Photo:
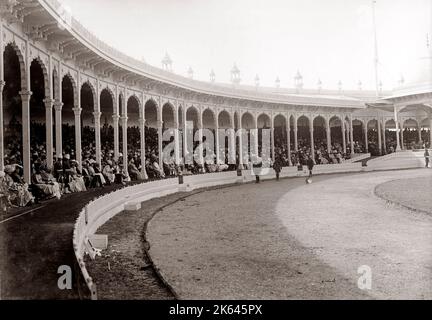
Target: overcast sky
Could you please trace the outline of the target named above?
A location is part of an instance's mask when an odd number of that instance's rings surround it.
[[[374,48],[371,0],[164,0],[61,0],[81,23],[103,40],[125,53],[137,58],[144,58],[147,63],[160,67],[163,56],[168,52],[172,59],[174,72],[185,75],[189,66],[193,67],[195,79],[208,81],[210,70],[214,68],[217,82],[229,82],[231,69],[235,61],[239,67],[243,84],[254,84],[255,75],[259,74],[261,85],[274,86],[277,75],[283,87],[293,87],[293,78],[298,69],[303,76],[305,87],[315,88],[319,77],[325,88],[336,88],[340,79],[345,89],[356,88],[360,79],[364,88],[374,89]],[[429,28],[429,0],[377,0],[376,7],[378,42],[380,62],[379,74],[385,88],[392,88],[402,73],[408,81],[410,64],[425,52],[427,35]]]

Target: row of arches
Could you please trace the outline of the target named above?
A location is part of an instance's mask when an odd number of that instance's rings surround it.
[[[265,112],[255,115],[248,111],[242,113],[225,110],[216,111],[210,108],[201,111],[198,107],[191,105],[177,107],[168,101],[160,107],[153,98],[144,102],[140,97],[133,93],[126,97],[126,91],[114,92],[108,87],[98,90],[89,80],[79,85],[69,73],[60,78],[57,69],[53,69],[51,79],[42,61],[36,57],[30,64],[27,71],[24,61],[17,48],[12,44],[8,44],[3,53],[3,61],[4,89],[2,93],[2,107],[3,115],[1,149],[6,163],[17,162],[24,164],[25,177],[28,181],[31,170],[33,156],[43,156],[48,165],[52,166],[54,158],[68,154],[80,161],[89,156],[99,162],[108,154],[115,159],[122,157],[126,164],[129,157],[145,152],[157,158],[162,167],[161,151],[169,141],[162,141],[162,133],[167,129],[178,128],[183,132],[188,124],[194,131],[204,128],[212,130],[221,129],[258,129],[258,144],[261,145],[262,130],[274,128],[272,135],[272,157],[275,157],[275,148],[281,148],[282,152],[296,152],[301,147],[309,146],[309,152],[313,153],[318,139],[330,149],[332,141],[339,143],[345,153],[347,148],[353,150],[354,141],[363,141],[366,152],[371,140],[377,144],[379,150],[386,141],[385,134],[390,135],[392,127],[391,119],[384,124],[384,137],[380,138],[381,131],[377,120],[368,121],[352,120],[347,116],[334,115],[330,117],[319,115],[312,117],[306,114],[300,116],[277,114],[273,117]],[[411,119],[404,122],[409,130],[415,127]],[[236,149],[239,154],[242,141],[236,137]],[[145,157],[141,156],[141,165],[145,166]],[[182,148],[180,156],[184,156],[186,148]],[[405,139],[410,139],[410,134],[405,134]],[[424,122],[415,124],[422,127]],[[25,79],[29,72],[29,80]],[[0,166],[5,166],[2,160]]]

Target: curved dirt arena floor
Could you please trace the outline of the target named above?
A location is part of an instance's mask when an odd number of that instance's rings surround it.
[[[405,207],[409,209],[426,213],[432,213],[432,179],[430,175],[420,178],[399,179],[391,181],[378,185],[375,190],[376,195],[391,202]]]
[[[158,271],[170,285],[180,299],[363,299],[432,299],[432,216],[423,212],[413,211],[380,198],[375,193],[376,186],[396,180],[407,179],[432,179],[432,170],[417,169],[412,170],[329,176],[316,176],[312,184],[306,185],[303,178],[274,181],[230,187],[193,195],[165,208],[155,216],[148,225],[147,240],[150,244],[149,253]],[[360,290],[357,285],[359,277],[358,267],[368,265],[372,272],[372,289]],[[408,181],[399,187],[408,194],[411,190]]]

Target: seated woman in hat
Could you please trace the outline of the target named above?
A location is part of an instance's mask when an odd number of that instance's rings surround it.
[[[114,179],[114,183],[119,184],[124,184],[128,177],[127,173],[124,169],[122,164],[117,161],[113,161],[112,169],[113,171]]]
[[[78,162],[75,160],[71,160],[70,163],[70,181],[69,185],[70,191],[74,193],[77,192],[82,192],[87,190],[83,176],[82,176],[78,166]]]
[[[136,167],[134,159],[132,159],[129,161],[128,170],[131,180],[142,180],[141,174],[137,167]]]
[[[8,196],[9,201],[13,206],[23,207],[34,202],[35,199],[32,194],[29,190],[28,184],[24,182],[19,172],[22,167],[16,164],[6,165],[4,169],[5,175],[3,179],[3,182],[9,191]]]
[[[103,168],[102,173],[105,177],[107,179],[108,183],[114,183],[115,179],[114,169],[113,167],[113,163],[111,160],[107,160],[106,163],[106,164]]]
[[[155,172],[156,178],[164,178],[165,176],[163,169],[159,167],[158,158],[154,155],[152,155],[151,158],[151,166],[154,172]]]
[[[4,171],[0,171],[0,200],[2,200],[0,203],[2,203],[3,207],[0,208],[0,210],[4,210],[4,207],[7,207],[5,208],[12,206],[12,204],[10,201],[10,193],[8,185],[6,179],[6,175]]]
[[[60,200],[61,196],[60,187],[51,173],[48,169],[39,166],[35,166],[35,172],[32,176],[32,183],[35,188],[43,193],[47,198],[51,198],[55,197]]]

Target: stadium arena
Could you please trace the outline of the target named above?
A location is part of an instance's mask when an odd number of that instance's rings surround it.
[[[383,88],[347,90],[340,83],[338,89],[304,88],[301,72],[295,73],[293,88],[259,86],[241,84],[239,67],[234,65],[230,73],[232,83],[219,83],[212,72],[209,81],[196,80],[173,72],[171,57],[164,55],[161,69],[129,56],[100,40],[68,13],[57,0],[0,0],[0,183],[1,210],[0,223],[0,299],[351,299],[432,299],[431,254],[432,207],[430,197],[432,170],[426,169],[432,138],[432,46],[428,44],[416,63],[415,76],[389,90]],[[358,282],[366,265],[372,271],[372,287],[364,289]],[[305,184],[309,161],[314,162],[312,184]],[[69,270],[73,273],[71,287],[62,275]]]

